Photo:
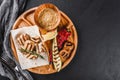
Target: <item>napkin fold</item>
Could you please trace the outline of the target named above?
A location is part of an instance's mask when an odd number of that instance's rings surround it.
[[[7,54],[5,55],[9,57],[14,61],[15,61],[16,64],[22,74],[27,78],[29,79],[27,80],[33,80],[33,79],[29,73],[28,71],[24,70],[22,70],[20,66],[14,58],[12,52],[10,45],[10,42],[9,37],[11,28],[13,25],[15,21],[18,16],[19,15],[21,14],[25,6],[27,0],[0,0],[0,52],[1,52],[0,54]],[[12,78],[11,74],[7,73],[10,71],[6,71],[8,70],[1,64],[1,60],[0,62],[0,75],[8,77],[10,80],[13,80],[13,76]],[[25,80],[22,76],[17,74],[18,73],[15,73],[18,79],[16,80]]]

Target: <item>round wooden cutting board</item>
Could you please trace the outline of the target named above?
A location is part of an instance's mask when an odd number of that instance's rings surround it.
[[[62,64],[62,69],[66,67],[71,61],[76,53],[78,41],[78,38],[76,30],[74,25],[70,19],[71,18],[67,17],[66,13],[65,15],[61,10],[60,12],[61,16],[61,20],[59,26],[68,26],[70,29],[72,34],[71,35],[69,39],[74,45],[74,47],[71,53],[69,58]],[[34,19],[34,13],[37,8],[37,7],[30,9],[25,12],[17,19],[12,28],[12,30],[17,29],[21,27],[28,26],[28,27],[31,26],[36,25]],[[52,63],[51,65],[50,63],[50,65],[41,66],[33,68],[27,69],[28,71],[39,74],[49,74],[57,72],[54,68]],[[11,45],[12,50],[14,55],[17,60],[18,60],[18,58],[15,48],[12,38],[13,37],[10,37]]]

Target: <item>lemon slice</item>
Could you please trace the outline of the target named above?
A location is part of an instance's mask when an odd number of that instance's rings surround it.
[[[57,34],[57,29],[56,29],[52,31],[47,33],[44,35],[42,35],[43,39],[43,41],[45,41],[53,39],[57,36],[58,32]]]

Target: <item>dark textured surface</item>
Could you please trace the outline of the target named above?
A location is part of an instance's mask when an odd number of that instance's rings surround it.
[[[11,80],[9,78],[5,77],[4,77],[0,75],[0,79],[3,80]]]
[[[33,7],[40,5],[41,3],[50,2],[56,5],[61,10],[67,14],[71,19],[75,25],[78,33],[79,41],[77,52],[74,58],[70,64],[64,69],[58,73],[47,75],[39,75],[32,73],[31,73],[34,79],[37,80],[83,80],[120,80],[120,4],[120,0],[29,0],[27,6],[26,5],[26,10]]]

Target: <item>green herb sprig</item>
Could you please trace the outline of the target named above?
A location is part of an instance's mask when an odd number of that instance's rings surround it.
[[[36,53],[38,52],[34,51],[30,51],[22,48],[18,49],[22,52],[29,53],[32,55],[35,55],[43,59],[46,59],[41,55]]]

